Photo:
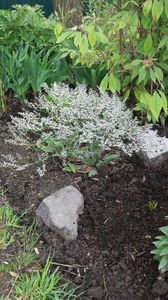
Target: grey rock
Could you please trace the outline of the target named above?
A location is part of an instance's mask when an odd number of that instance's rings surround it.
[[[58,233],[66,240],[73,240],[77,238],[78,232],[78,224],[77,224],[79,216],[82,212],[84,207],[84,200],[83,196],[75,187],[71,186],[66,187],[61,189],[57,191],[43,200],[39,206],[36,211],[36,216],[44,222],[52,231],[56,231]]]

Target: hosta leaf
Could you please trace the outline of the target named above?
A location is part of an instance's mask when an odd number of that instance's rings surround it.
[[[152,0],[150,0],[146,1],[143,5],[143,12],[144,16],[147,16],[149,13],[152,7]]]
[[[152,46],[153,43],[151,34],[148,34],[146,40],[145,38],[144,47],[144,51],[146,55],[150,50],[151,50]]]

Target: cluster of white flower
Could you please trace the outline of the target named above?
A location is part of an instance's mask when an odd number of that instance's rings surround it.
[[[142,131],[138,126],[137,120],[132,118],[132,112],[126,107],[125,103],[115,96],[111,97],[105,92],[99,97],[95,91],[86,92],[86,87],[82,85],[78,85],[75,89],[69,89],[69,87],[65,85],[59,85],[55,83],[52,88],[47,88],[45,96],[44,94],[40,94],[38,103],[31,105],[33,112],[24,112],[20,113],[20,117],[13,117],[12,122],[9,126],[14,138],[15,139],[9,142],[21,145],[28,145],[32,143],[30,138],[27,133],[30,132],[38,134],[41,143],[41,133],[47,130],[57,141],[62,140],[68,141],[76,132],[78,136],[78,143],[79,147],[84,143],[92,143],[95,137],[99,142],[100,148],[109,149],[113,147],[117,147],[121,149],[129,155],[130,155],[135,151],[139,151],[142,147]],[[46,113],[41,115],[41,111]]]

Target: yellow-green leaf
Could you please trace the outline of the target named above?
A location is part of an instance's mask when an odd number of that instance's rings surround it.
[[[85,33],[82,37],[81,41],[79,43],[79,48],[82,55],[83,57],[86,52],[87,52],[88,48],[88,40],[86,35]]]
[[[152,97],[150,107],[152,113],[158,122],[158,118],[160,114],[162,108],[162,104],[161,99],[158,93],[155,91]]]
[[[116,89],[116,81],[114,75],[111,73],[109,77],[109,89],[114,93]]]
[[[100,89],[101,87],[102,91],[105,91],[107,88],[109,81],[109,77],[107,73],[106,75],[103,79],[100,84]]]
[[[151,50],[152,46],[153,43],[151,34],[148,34],[146,40],[145,38],[144,47],[144,51],[146,55],[150,50]]]
[[[95,31],[93,27],[92,26],[89,30],[88,39],[91,46],[93,48],[95,44],[96,40],[96,35]]]
[[[124,97],[124,99],[128,99],[128,98],[130,94],[131,89],[128,89],[125,94]]]
[[[54,29],[54,32],[57,38],[59,37],[61,32],[62,32],[62,28],[63,28],[61,23],[57,23]]]
[[[161,69],[155,66],[154,65],[154,70],[156,74],[156,76],[158,80],[158,81],[162,81],[163,79],[163,73]]]
[[[152,8],[152,15],[155,22],[157,23],[157,22],[163,11],[163,2],[162,0],[158,1],[159,0],[154,0],[154,2]]]
[[[149,13],[152,7],[152,0],[150,0],[146,1],[143,5],[143,12],[144,16],[148,16]]]
[[[156,75],[152,68],[150,68],[150,76],[153,82],[156,83]]]
[[[165,112],[166,114],[168,110],[168,103],[167,99],[165,95],[162,91],[159,91],[161,98],[162,105],[163,109]]]
[[[75,38],[74,39],[74,43],[77,48],[81,40],[81,32],[77,32]]]

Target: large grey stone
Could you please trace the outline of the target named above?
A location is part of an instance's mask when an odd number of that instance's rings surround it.
[[[64,239],[69,240],[73,240],[77,238],[78,232],[78,224],[77,224],[79,216],[82,212],[84,207],[84,199],[82,194],[75,187],[71,186],[67,186],[57,191],[43,200],[37,209],[36,212],[37,217],[41,219],[51,230],[55,231],[61,235]]]
[[[152,126],[154,125],[149,124],[147,125],[142,127],[143,129],[143,142],[144,150],[138,153],[141,158],[142,158],[145,165],[151,167],[159,167],[164,161],[168,159],[168,138],[164,137],[160,137],[157,133],[157,130],[152,130]]]

